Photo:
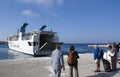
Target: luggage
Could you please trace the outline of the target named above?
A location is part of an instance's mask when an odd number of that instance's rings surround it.
[[[104,59],[102,59],[104,70],[107,72],[111,72],[111,69],[110,62]]]

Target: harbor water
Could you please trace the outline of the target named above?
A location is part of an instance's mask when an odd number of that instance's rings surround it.
[[[10,59],[14,59],[25,58],[34,58],[32,57],[36,58],[34,56],[22,53],[12,50],[9,49],[7,44],[0,44],[0,60]],[[94,51],[94,49],[93,48],[89,48],[88,45],[92,45],[96,43],[81,43],[83,44],[79,43],[81,44],[77,43],[78,44],[74,43],[70,43],[68,44],[63,44],[61,50],[64,55],[66,55],[68,53],[70,45],[74,45],[75,46],[75,50],[80,54],[89,53],[93,53]],[[105,47],[103,50],[106,51]]]

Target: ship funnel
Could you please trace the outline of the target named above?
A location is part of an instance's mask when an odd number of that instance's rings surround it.
[[[25,33],[25,29],[28,24],[29,23],[24,23],[22,27],[20,28],[20,32]]]
[[[48,26],[44,25],[38,30],[42,31]]]

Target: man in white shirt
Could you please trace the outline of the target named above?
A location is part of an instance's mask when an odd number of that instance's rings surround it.
[[[61,47],[59,43],[58,45],[57,43],[56,48],[52,53],[51,61],[52,69],[53,69],[55,73],[55,77],[61,77],[61,70],[63,67],[63,70],[65,70],[64,63],[63,55],[61,51],[60,52]]]

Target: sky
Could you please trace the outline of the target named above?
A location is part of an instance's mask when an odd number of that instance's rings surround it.
[[[119,32],[120,28],[120,0],[0,0],[0,40],[5,41],[9,36],[17,33],[17,29],[21,27],[24,22],[26,22],[29,24],[26,29],[26,32],[34,31],[39,29],[42,25],[47,25],[47,30],[52,30],[58,32],[59,39],[61,42],[68,43],[98,43],[115,42],[119,42],[120,40],[120,36]]]

